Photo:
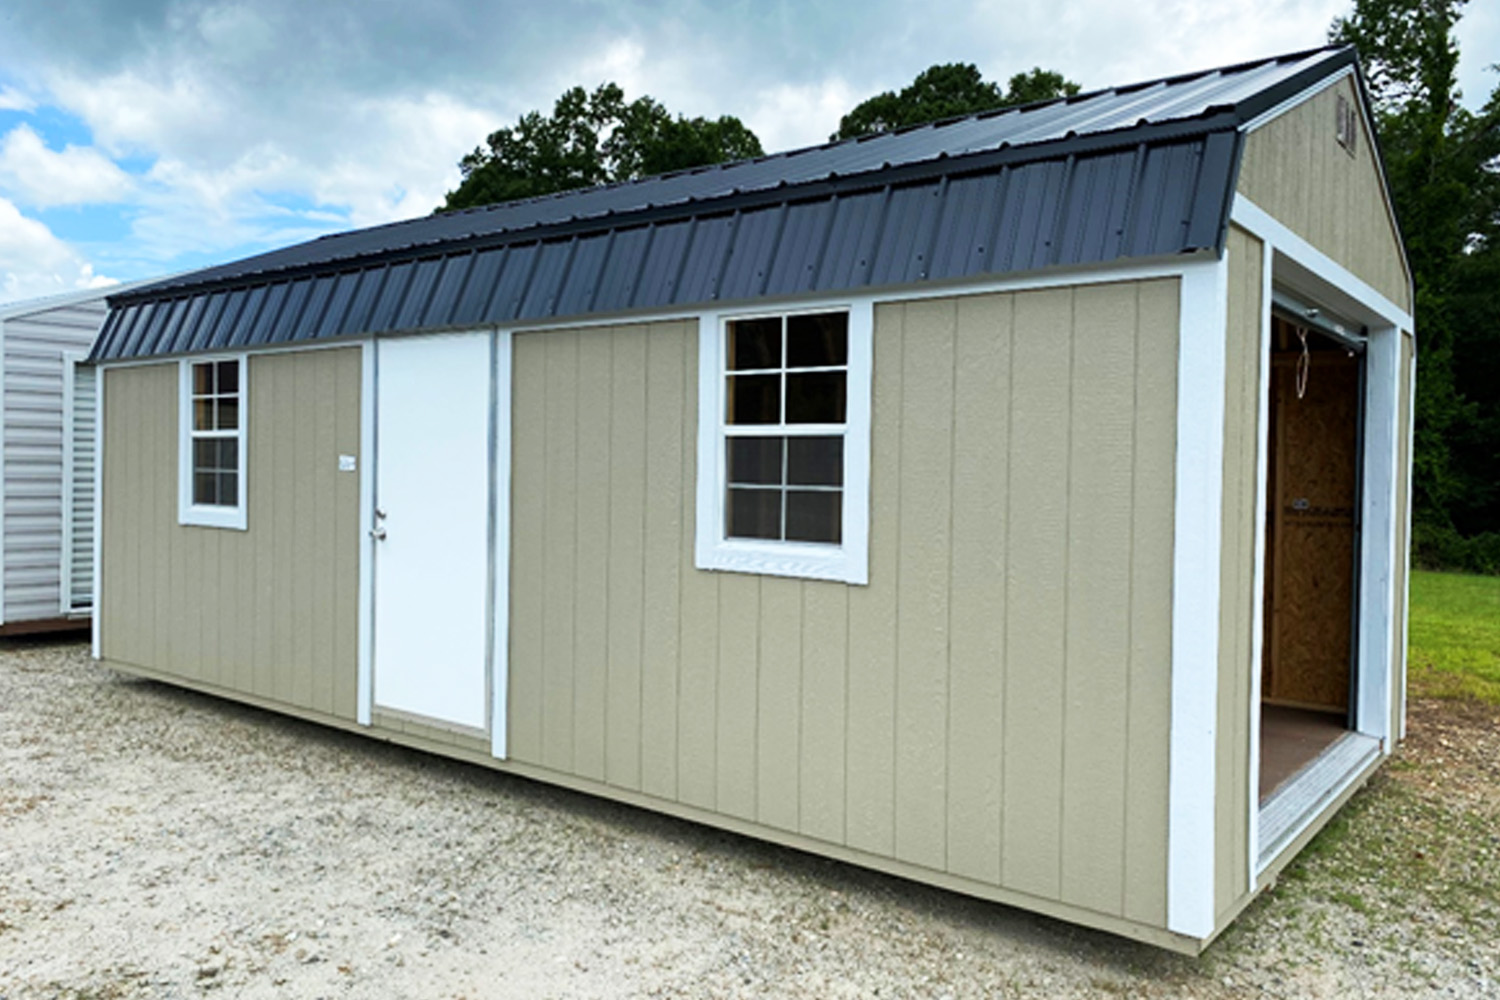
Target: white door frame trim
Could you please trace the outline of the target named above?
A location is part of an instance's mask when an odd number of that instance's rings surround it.
[[[1354,719],[1354,730],[1380,740],[1382,755],[1389,753],[1400,726],[1393,733],[1393,671],[1405,677],[1405,650],[1393,650],[1393,624],[1400,599],[1395,586],[1399,461],[1402,429],[1399,425],[1401,331],[1414,329],[1411,315],[1342,267],[1240,194],[1235,196],[1230,220],[1263,242],[1266,268],[1263,284],[1261,369],[1269,370],[1270,286],[1278,278],[1312,300],[1366,325],[1368,334],[1365,356],[1364,445],[1361,489],[1359,631],[1356,640],[1359,664]],[[1268,460],[1267,380],[1263,377],[1258,437],[1257,514],[1256,526],[1257,580],[1262,579],[1265,547],[1265,466]],[[1258,842],[1259,784],[1258,766],[1252,766],[1247,778],[1250,831],[1248,863],[1252,887],[1262,871]],[[1255,668],[1250,709],[1251,761],[1257,761],[1260,743],[1259,671]],[[1252,664],[1258,664],[1264,652],[1263,611],[1257,596],[1257,624],[1252,640]],[[1302,828],[1317,818],[1316,812],[1303,820],[1286,842],[1293,842]],[[1392,669],[1398,654],[1401,666]]]

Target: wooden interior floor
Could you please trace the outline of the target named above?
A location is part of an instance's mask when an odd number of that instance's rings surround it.
[[[1333,714],[1303,709],[1263,704],[1261,708],[1261,738],[1259,792],[1260,800],[1264,801],[1273,791],[1309,763],[1347,731],[1343,717]]]

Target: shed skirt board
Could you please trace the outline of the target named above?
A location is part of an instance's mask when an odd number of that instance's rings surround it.
[[[487,651],[490,499],[489,457],[491,333],[478,332],[381,341],[377,345],[374,589],[373,698],[377,708],[477,730],[488,731]]]

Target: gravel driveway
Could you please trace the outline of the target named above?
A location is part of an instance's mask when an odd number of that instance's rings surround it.
[[[1389,948],[1379,945],[1423,887],[1341,900],[1318,872],[1345,885],[1340,862],[1380,865],[1359,842],[1314,853],[1202,959],[1191,960],[1009,909],[549,787],[113,673],[89,662],[86,645],[0,645],[0,998],[231,995],[253,997],[754,997],[1195,996],[1496,995],[1496,913],[1488,902],[1452,919],[1441,903],[1419,902],[1427,919]],[[1454,805],[1455,817],[1495,813],[1481,780],[1480,799]],[[1385,793],[1376,788],[1354,805],[1376,815]]]

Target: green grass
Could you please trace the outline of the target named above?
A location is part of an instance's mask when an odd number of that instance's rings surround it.
[[[1416,696],[1471,699],[1500,705],[1500,577],[1413,571],[1410,585],[1409,668],[1409,694]]]

